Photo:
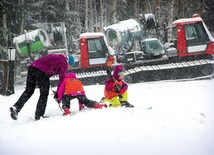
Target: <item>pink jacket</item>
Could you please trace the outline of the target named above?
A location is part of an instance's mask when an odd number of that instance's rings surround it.
[[[59,88],[57,92],[58,94],[58,99],[61,100],[62,100],[62,98],[65,93],[66,83],[66,79],[70,79],[68,78],[72,79],[76,79],[76,75],[73,73],[71,72],[67,74]],[[83,90],[80,90],[73,92],[68,95],[72,96],[83,95],[85,94],[85,91]]]

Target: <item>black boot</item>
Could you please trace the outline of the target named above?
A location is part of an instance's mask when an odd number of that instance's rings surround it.
[[[17,108],[13,106],[14,107],[10,107],[11,117],[12,119],[17,120],[18,118],[18,113]]]
[[[35,115],[35,119],[36,121],[40,120],[40,116]]]
[[[133,105],[126,101],[120,101],[122,107],[135,107]]]
[[[36,121],[40,120],[41,117],[44,118],[49,118],[49,116],[40,116],[35,115],[35,119]]]

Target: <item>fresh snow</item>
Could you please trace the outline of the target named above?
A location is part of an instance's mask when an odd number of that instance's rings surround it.
[[[37,121],[34,120],[34,116],[36,105],[39,95],[39,90],[37,89],[32,97],[25,105],[19,114],[19,118],[16,122],[10,118],[9,107],[16,102],[23,91],[25,86],[15,86],[15,94],[8,96],[0,96],[0,155],[37,155],[41,154],[58,155],[66,154],[83,155],[87,154],[100,155],[120,154],[123,155],[212,155],[214,151],[214,79],[210,80],[191,81],[181,82],[153,82],[147,83],[129,84],[129,102],[133,104],[137,108],[109,108],[93,110],[87,110],[83,112],[78,112],[72,116],[63,116],[57,104],[54,100],[51,90],[45,114],[51,117]],[[103,85],[95,85],[93,86],[84,86],[88,98],[99,101],[103,95]],[[77,111],[77,102],[72,100],[72,111]],[[153,108],[148,110],[149,106]]]

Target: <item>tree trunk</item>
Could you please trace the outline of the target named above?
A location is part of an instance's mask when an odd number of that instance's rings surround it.
[[[137,18],[139,13],[139,0],[135,0],[134,3],[134,17]]]
[[[79,2],[80,4],[79,0],[75,0],[75,12],[77,15],[75,19],[76,23],[80,23],[81,19],[80,21],[80,6]]]
[[[94,10],[95,24],[95,31],[98,31],[99,28],[97,22],[97,13],[96,0],[94,0]]]
[[[117,6],[117,0],[111,0],[108,6],[110,14],[108,18],[109,20],[109,25],[113,24],[117,22],[116,20]]]
[[[20,10],[19,11],[21,15],[20,16],[20,20],[21,18],[20,22],[21,20],[19,30],[19,34],[22,34],[24,31],[24,23],[25,17],[24,4],[24,0],[20,0],[18,6],[18,7]],[[19,22],[18,20],[17,22]]]
[[[172,0],[169,5],[170,5],[170,9],[168,19],[168,25],[172,25],[172,23],[174,19],[173,20],[174,16],[174,0]],[[168,36],[172,36],[172,29],[169,29],[168,32]],[[171,40],[172,40],[172,38],[168,38]]]
[[[94,7],[93,6],[94,0],[89,0],[88,3],[89,7],[88,12],[89,10],[88,15],[88,21],[89,25],[88,28],[89,32],[94,32],[94,26],[95,28],[94,23]]]
[[[88,0],[85,0],[85,32],[88,32]]]
[[[103,4],[103,0],[100,0],[100,30],[103,30],[104,20],[103,21],[104,13]]]
[[[4,41],[3,46],[7,47],[8,37],[8,33],[7,29],[8,31],[7,24],[7,10],[6,12],[7,9],[6,4],[6,0],[3,0],[2,13],[2,20],[3,30],[2,28],[3,37]]]
[[[66,1],[65,2],[65,9],[68,13],[70,11],[69,2],[69,0],[68,0]]]

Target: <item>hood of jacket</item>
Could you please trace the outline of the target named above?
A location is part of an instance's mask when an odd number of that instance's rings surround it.
[[[66,76],[65,78],[67,79],[68,78],[76,79],[76,74],[72,72],[69,72]]]
[[[118,73],[123,72],[125,71],[124,67],[122,65],[119,65],[115,66],[113,73],[113,77],[117,80],[119,80],[119,76]]]

